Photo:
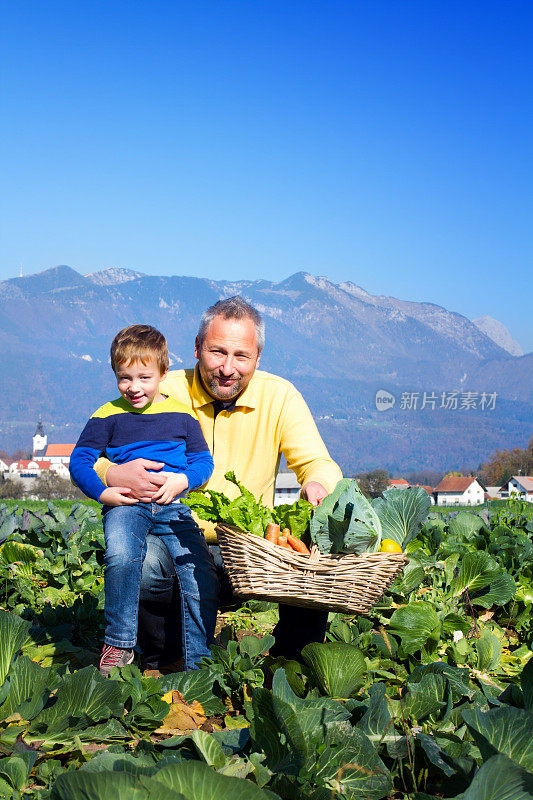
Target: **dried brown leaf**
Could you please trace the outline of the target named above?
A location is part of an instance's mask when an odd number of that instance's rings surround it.
[[[175,735],[183,732],[201,728],[207,719],[201,704],[196,700],[189,704],[179,691],[175,690],[166,694],[164,698],[166,702],[172,701],[169,712],[162,722],[161,726],[153,732],[157,734],[164,734]]]

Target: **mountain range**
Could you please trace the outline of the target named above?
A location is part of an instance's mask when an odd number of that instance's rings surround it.
[[[498,321],[484,318],[473,321],[437,305],[372,295],[351,281],[338,284],[300,271],[282,281],[218,281],[182,276],[154,276],[115,267],[84,276],[68,266],[58,266],[33,275],[0,282],[0,356],[6,399],[0,417],[0,450],[28,447],[39,413],[52,441],[75,441],[87,417],[98,405],[116,394],[108,357],[110,341],[118,330],[134,322],[150,322],[166,334],[174,368],[193,365],[193,342],[202,311],[220,298],[240,293],[260,310],[266,321],[267,341],[260,367],[291,379],[305,395],[331,452],[348,474],[381,466],[395,472],[424,468],[439,470],[476,466],[497,449],[523,446],[530,435],[533,406],[533,354],[519,355],[510,333]],[[375,392],[384,392],[395,400],[378,407]]]

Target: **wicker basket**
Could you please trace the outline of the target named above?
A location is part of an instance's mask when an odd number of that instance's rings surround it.
[[[310,556],[280,547],[260,537],[225,524],[219,524],[216,529],[222,556],[234,593],[238,596],[313,608],[320,608],[347,613],[367,613],[409,560],[404,554],[366,553],[359,556],[351,555],[323,555],[314,545]]]

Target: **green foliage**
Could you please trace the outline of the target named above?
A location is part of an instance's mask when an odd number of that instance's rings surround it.
[[[344,479],[339,481],[333,492],[325,498],[322,503],[315,511],[311,520],[310,529],[311,538],[322,553],[351,553],[358,555],[367,551],[372,552],[378,550],[381,542],[381,523],[370,501],[366,499],[354,480]]]
[[[405,499],[387,495],[377,508],[388,507],[381,524],[394,519],[411,560],[405,571],[366,618],[331,615],[327,643],[307,645],[300,661],[269,658],[272,636],[248,636],[215,648],[198,670],[154,678],[130,664],[105,681],[94,668],[102,615],[102,531],[92,508],[48,504],[40,509],[0,507],[0,573],[2,577],[0,620],[0,798],[146,798],[208,800],[228,792],[232,797],[295,800],[355,800],[388,798],[478,800],[526,800],[533,793],[533,626],[533,524],[520,506],[499,507],[480,514],[432,515],[425,521],[405,510]],[[199,702],[209,719],[204,730],[177,731],[175,735],[154,733],[168,714],[170,690],[178,690],[186,703]],[[270,611],[252,601],[246,613],[257,621]],[[352,519],[351,500],[329,510]],[[264,676],[273,673],[272,691]]]
[[[462,561],[452,591],[453,596],[457,597],[467,592],[470,603],[490,609],[493,605],[503,605],[513,597],[516,588],[513,579],[504,570],[500,568],[495,560],[483,552],[466,553]]]
[[[389,629],[390,633],[398,635],[401,641],[403,651],[407,656],[421,650],[429,644],[434,645],[439,642],[441,626],[439,617],[432,605],[426,602],[416,601],[399,608],[394,612],[390,620]]]
[[[266,507],[236,478],[235,473],[231,471],[225,474],[225,478],[239,489],[240,494],[235,500],[230,500],[224,493],[210,490],[192,492],[182,501],[187,505],[202,519],[214,522],[224,522],[235,526],[243,530],[263,537],[267,526],[271,522],[279,524],[281,528],[288,527],[291,531],[292,535],[300,539],[307,533],[311,516],[314,508],[308,501],[301,499],[292,504],[284,504],[272,509]]]
[[[533,795],[533,776],[518,767],[503,755],[498,755],[491,758],[483,764],[475,776],[471,784],[463,795],[455,800],[530,800]]]
[[[5,538],[0,547],[0,578],[2,582],[1,597],[5,607],[19,614],[30,615],[49,614],[50,607],[73,606],[83,598],[100,598],[103,590],[103,531],[95,510],[88,506],[70,503],[61,505],[49,502],[42,511],[33,511],[26,507],[16,507],[11,512],[7,507],[0,505],[0,539]],[[84,644],[86,639],[80,629],[80,644]],[[94,619],[91,624],[94,631]]]
[[[473,733],[481,752],[489,757],[495,752],[502,753],[517,764],[527,770],[533,773],[533,712],[523,709],[508,707],[498,707],[485,712],[479,709],[467,709],[462,712],[463,719]]]
[[[186,701],[191,703],[195,700],[201,704],[204,711],[207,715],[224,713],[226,708],[221,699],[221,694],[217,671],[212,669],[204,669],[200,670],[189,671],[167,675],[159,679],[160,690],[163,694],[172,690],[179,690]]]
[[[3,684],[10,669],[13,660],[20,649],[27,636],[31,624],[0,609],[0,685]]]
[[[225,522],[246,531],[263,537],[266,527],[272,520],[272,512],[262,504],[261,499],[258,501],[253,495],[236,477],[234,472],[230,471],[223,476],[239,489],[240,494],[235,500],[230,500],[224,493],[210,490],[192,492],[182,501],[187,505],[202,519],[217,522]]]
[[[341,642],[322,643],[310,643],[303,648],[302,657],[309,667],[310,676],[325,694],[331,697],[351,697],[357,689],[361,686],[366,669],[366,663],[363,655],[357,648],[350,644]]]
[[[26,784],[31,770],[37,758],[37,753],[31,752],[24,752],[5,758],[0,758],[0,797],[10,798],[20,796],[16,794],[22,790]]]
[[[217,773],[206,764],[195,763],[169,764],[145,770],[144,774],[126,770],[121,772],[109,771],[92,772],[88,771],[81,771],[60,776],[56,782],[52,791],[51,800],[123,800],[202,800],[218,800],[223,796],[229,796],[234,800],[265,800],[276,796],[262,790],[250,782]]]
[[[262,666],[265,654],[275,641],[271,635],[266,635],[262,639],[249,635],[243,637],[240,642],[229,641],[226,648],[215,646],[211,647],[212,658],[204,661],[207,668],[223,691],[232,698],[235,703],[242,705],[247,701],[249,691],[263,685],[264,673]]]
[[[313,507],[311,503],[304,499],[300,499],[292,504],[281,504],[272,508],[272,521],[280,525],[280,529],[289,528],[292,535],[296,538],[301,539],[308,533],[310,522],[313,512]]]
[[[427,518],[431,505],[430,497],[422,487],[410,487],[404,490],[398,489],[389,489],[380,497],[373,501],[373,507],[377,514],[381,523],[383,539],[391,539],[397,542],[403,549],[418,533],[421,525]]]

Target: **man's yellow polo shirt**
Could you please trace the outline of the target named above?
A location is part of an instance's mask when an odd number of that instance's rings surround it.
[[[224,479],[224,474],[232,469],[240,481],[258,498],[262,496],[265,505],[273,507],[275,480],[281,453],[285,455],[288,467],[294,471],[300,485],[314,480],[320,483],[330,492],[342,477],[340,469],[330,456],[303,397],[288,380],[257,369],[247,387],[238,397],[232,410],[221,410],[215,418],[212,398],[202,386],[197,368],[170,372],[160,386],[160,390],[193,409],[197,416],[205,438],[214,458],[214,471],[204,488],[222,491],[231,499],[239,495],[237,487]],[[104,478],[109,462],[100,459],[96,468],[100,477]]]

